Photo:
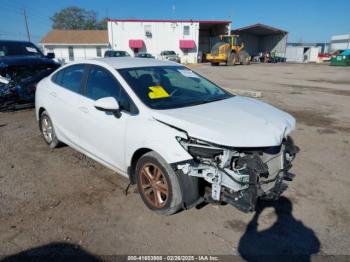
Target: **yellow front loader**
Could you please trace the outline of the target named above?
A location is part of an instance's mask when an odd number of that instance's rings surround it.
[[[212,48],[211,53],[206,55],[206,60],[210,62],[212,66],[216,66],[221,63],[225,63],[227,65],[234,65],[238,63],[241,64],[246,65],[250,64],[250,55],[244,50],[244,44],[242,44],[238,35],[220,35],[220,42],[216,43]]]

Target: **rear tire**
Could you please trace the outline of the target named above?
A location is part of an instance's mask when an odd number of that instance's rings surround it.
[[[237,61],[237,57],[235,53],[231,53],[229,56],[228,60],[227,61],[227,65],[229,66],[233,66],[235,65]]]
[[[245,51],[244,50],[240,52],[239,55],[240,60],[240,64],[245,65],[249,65],[250,63],[250,58],[249,54]]]
[[[50,148],[56,148],[59,144],[60,143],[56,135],[52,121],[47,112],[48,111],[44,111],[40,116],[39,124],[40,126],[40,130],[46,143],[47,143]]]
[[[151,210],[162,215],[170,215],[175,213],[182,208],[182,195],[180,185],[177,177],[173,170],[170,166],[160,155],[153,151],[152,151],[142,156],[137,163],[136,168],[136,180],[139,193],[145,205]]]

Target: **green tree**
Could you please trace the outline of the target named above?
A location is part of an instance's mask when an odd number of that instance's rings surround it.
[[[55,13],[51,18],[53,22],[52,29],[71,30],[88,30],[95,29],[104,30],[107,28],[107,24],[106,19],[100,20],[102,21],[97,21],[97,16],[96,12],[88,10],[83,9],[75,6],[71,6],[63,9],[60,11]]]
[[[107,30],[107,24],[108,18],[106,17],[97,22],[96,27],[96,29],[101,30]]]

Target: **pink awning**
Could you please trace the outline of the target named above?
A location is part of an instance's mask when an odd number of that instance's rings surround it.
[[[196,47],[195,41],[193,40],[180,40],[180,48],[183,49],[191,49]]]
[[[137,39],[130,39],[129,42],[129,47],[132,48],[142,48],[143,46],[143,40]]]

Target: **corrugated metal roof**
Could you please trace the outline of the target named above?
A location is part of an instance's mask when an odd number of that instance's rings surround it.
[[[279,29],[269,26],[259,23],[252,25],[236,29],[232,30],[231,32],[234,34],[238,34],[242,32],[257,35],[264,35],[283,34],[288,34],[288,32],[284,30]]]
[[[52,30],[45,37],[44,36],[40,42],[44,44],[108,44],[108,34],[107,30]]]

